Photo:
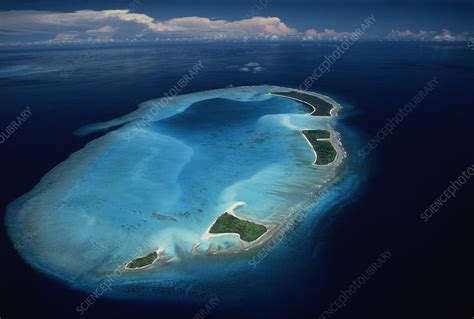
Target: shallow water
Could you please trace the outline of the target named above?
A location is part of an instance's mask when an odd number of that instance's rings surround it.
[[[125,274],[116,284],[150,281],[155,285],[165,278],[182,279],[184,273],[173,268],[176,263],[192,263],[193,254],[206,255],[209,249],[220,251],[242,247],[242,243],[233,235],[205,238],[203,235],[214,220],[236,202],[246,203],[236,213],[244,218],[269,224],[282,223],[291,218],[290,209],[299,203],[315,197],[325,183],[336,175],[337,167],[314,167],[314,153],[301,134],[302,129],[330,128],[331,119],[310,116],[300,103],[267,93],[285,88],[266,86],[257,86],[208,91],[173,98],[166,107],[165,116],[158,116],[148,125],[137,130],[138,123],[148,114],[157,101],[149,101],[141,104],[141,108],[127,117],[86,127],[87,133],[113,126],[122,120],[125,125],[95,140],[55,168],[29,193],[10,205],[7,223],[10,235],[23,257],[32,265],[49,274],[67,281],[79,288],[90,289],[132,259],[158,249],[171,259],[171,264],[163,266],[160,261],[148,269]],[[196,271],[192,279],[201,279],[202,273]]]

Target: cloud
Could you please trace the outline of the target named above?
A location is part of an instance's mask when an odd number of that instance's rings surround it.
[[[449,30],[445,29],[444,28],[441,32],[441,34],[436,35],[434,38],[435,41],[452,41],[463,40],[465,39],[463,35],[453,35]]]
[[[316,29],[312,28],[305,31],[304,35],[302,39],[305,40],[325,40],[338,41],[346,39],[355,33],[349,32],[338,32],[333,29],[326,29],[322,32],[318,32]]]
[[[250,62],[245,65],[248,67],[259,67],[260,65],[259,63],[255,62]]]
[[[68,13],[58,12],[26,10],[0,12],[0,36],[7,37],[21,36],[31,38],[49,35],[49,40],[56,40],[58,34],[75,34],[76,40],[93,39],[97,35],[106,33],[110,34],[115,33],[114,38],[118,40],[147,37],[153,39],[162,36],[214,37],[218,38],[251,36],[258,37],[282,37],[296,35],[298,30],[289,27],[277,17],[254,17],[246,19],[232,21],[222,20],[214,20],[203,17],[184,17],[158,21],[145,14],[139,13],[133,13],[128,10],[104,10],[100,11],[82,10]]]
[[[156,20],[149,15],[122,10],[82,10],[71,12],[59,12],[30,10],[0,11],[0,45],[21,44],[53,44],[57,43],[106,42],[172,40],[180,39],[185,40],[205,39],[212,40],[241,39],[245,40],[252,39],[277,40],[288,39],[310,41],[342,41],[351,37],[355,32],[343,32],[328,28],[321,31],[311,28],[302,33],[286,24],[278,17],[255,17],[232,21],[195,16],[174,18],[166,20]],[[404,40],[421,41],[437,41],[441,42],[464,41],[469,38],[467,33],[455,34],[445,29],[438,32],[422,30],[415,32],[408,29],[404,30],[395,29],[385,36],[379,36],[364,34],[364,39],[380,39],[396,41]],[[261,72],[260,68],[253,66],[241,66],[242,72]]]
[[[165,21],[161,23],[166,31],[193,31],[224,32],[250,34],[257,34],[278,35],[282,36],[289,35],[293,35],[297,33],[296,29],[290,28],[277,17],[255,17],[247,19],[233,21],[219,20],[213,20],[201,17],[185,17],[183,18],[176,18]]]
[[[246,67],[239,68],[239,71],[246,72],[250,72],[251,70],[251,69],[247,67]]]
[[[397,40],[395,39],[416,40],[427,40],[432,38],[435,33],[434,31],[427,31],[421,30],[417,32],[414,32],[408,29],[404,30],[392,30],[390,34],[386,38]]]
[[[116,31],[117,29],[112,27],[108,25],[107,25],[100,28],[88,30],[85,32],[90,33],[112,33]]]
[[[236,66],[239,67],[239,71],[244,72],[248,72],[257,73],[263,71],[264,69],[259,63],[255,62],[250,62],[246,64],[242,67]]]
[[[55,36],[54,40],[60,42],[67,42],[74,41],[77,35],[76,34],[66,33],[60,33]]]
[[[317,31],[314,29],[310,29],[306,31],[305,34],[308,37],[313,37],[317,36]]]
[[[452,34],[448,29],[442,29],[441,32],[420,30],[417,32],[407,29],[405,30],[393,30],[388,34],[386,38],[390,40],[409,41],[433,41],[444,42],[463,41],[467,41],[468,33]]]

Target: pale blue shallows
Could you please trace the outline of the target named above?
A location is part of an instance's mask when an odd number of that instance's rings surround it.
[[[337,173],[335,167],[313,167],[314,153],[299,131],[303,129],[329,128],[332,119],[310,116],[302,105],[294,101],[269,95],[271,91],[288,89],[270,86],[257,86],[208,91],[175,97],[163,107],[156,109],[154,121],[145,127],[139,124],[161,100],[147,101],[134,113],[109,122],[90,125],[75,132],[80,135],[124,124],[119,128],[95,140],[50,171],[34,189],[17,200],[8,207],[7,223],[9,234],[21,255],[34,267],[83,289],[93,289],[98,283],[137,255],[137,249],[144,253],[159,249],[173,258],[170,264],[136,272],[122,274],[116,283],[151,282],[155,284],[173,278],[192,279],[200,274],[195,268],[206,256],[206,250],[210,247],[220,250],[241,245],[240,241],[232,235],[206,240],[202,236],[215,219],[235,202],[242,201],[247,204],[235,211],[240,216],[266,223],[287,222],[289,208],[300,202],[313,198],[323,184]],[[242,259],[252,257],[252,252],[243,253]],[[197,243],[199,248],[192,252]]]

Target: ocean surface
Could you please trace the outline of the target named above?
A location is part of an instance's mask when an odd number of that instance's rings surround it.
[[[474,188],[470,180],[426,223],[419,217],[437,197],[474,162],[471,123],[473,117],[474,51],[462,44],[360,43],[351,47],[311,89],[331,97],[343,107],[335,124],[348,155],[339,178],[328,190],[305,220],[255,267],[249,267],[246,256],[218,256],[212,263],[206,258],[180,271],[192,275],[188,281],[169,279],[166,286],[133,285],[125,295],[117,287],[95,302],[83,316],[91,318],[139,316],[143,318],[192,318],[216,296],[220,302],[209,311],[208,318],[317,318],[339,297],[340,291],[346,289],[388,248],[391,258],[330,317],[335,318],[396,318],[471,317],[474,313],[473,205],[469,197]],[[205,68],[178,93],[185,94],[229,87],[264,85],[298,87],[336,47],[335,44],[293,43],[163,43],[147,46],[98,48],[84,58],[84,48],[1,49],[0,54],[0,84],[2,95],[1,132],[28,107],[32,114],[0,147],[2,162],[0,173],[3,184],[0,200],[2,210],[1,267],[5,292],[0,300],[0,317],[5,318],[26,318],[37,317],[62,318],[81,317],[76,308],[89,296],[80,284],[70,285],[29,265],[15,249],[6,232],[5,215],[7,205],[35,187],[46,173],[93,140],[121,129],[113,126],[87,135],[77,133],[79,128],[120,117],[137,110],[138,104],[164,96],[199,60]],[[440,83],[366,157],[358,155],[379,130],[434,77]],[[210,136],[186,136],[186,129],[196,124],[192,111],[185,120],[169,121],[166,130],[201,143]],[[243,72],[242,68],[253,61],[263,68]],[[50,228],[51,238],[61,238],[63,230]],[[217,126],[221,119],[208,116],[205,124]],[[87,230],[85,223],[77,221],[77,234]],[[286,107],[294,111],[298,104],[286,100]],[[227,101],[229,108],[238,109],[238,103]],[[217,107],[225,102],[215,101],[209,107]],[[292,160],[287,152],[281,161]],[[124,169],[114,174],[128,174]]]

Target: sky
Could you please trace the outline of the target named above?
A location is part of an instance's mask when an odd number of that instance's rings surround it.
[[[0,0],[0,44],[37,43],[67,43],[89,41],[108,42],[171,39],[260,39],[264,40],[291,39],[307,41],[326,41],[346,39],[371,17],[374,21],[361,37],[365,39],[399,41],[469,41],[474,35],[474,0],[421,0],[403,1],[381,0],[209,0],[125,0],[68,0],[26,0],[22,1]]]

